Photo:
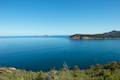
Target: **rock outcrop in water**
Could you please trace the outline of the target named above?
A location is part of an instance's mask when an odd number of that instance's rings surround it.
[[[111,32],[100,34],[77,34],[70,36],[71,39],[78,40],[83,40],[81,39],[85,40],[98,39],[120,39],[120,31],[111,31]]]

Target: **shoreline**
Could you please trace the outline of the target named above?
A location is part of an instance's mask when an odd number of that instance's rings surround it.
[[[102,79],[107,80],[119,80],[120,78],[119,73],[120,75],[120,62],[113,62],[109,64],[100,65],[98,64],[94,66],[92,66],[88,69],[84,70],[82,70],[77,66],[76,66],[72,69],[68,69],[70,68],[66,65],[62,66],[64,67],[59,70],[54,69],[50,69],[52,70],[46,72],[40,71],[35,72],[33,71],[29,71],[13,68],[0,68],[0,80],[82,80],[80,79],[85,80],[104,80]]]

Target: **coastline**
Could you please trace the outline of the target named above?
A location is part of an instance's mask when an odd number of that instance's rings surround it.
[[[100,65],[98,64],[94,66],[92,66],[88,69],[84,70],[82,70],[77,66],[76,65],[73,69],[69,69],[69,68],[66,64],[59,70],[54,69],[54,68],[47,72],[40,71],[34,72],[35,71],[30,71],[22,70],[14,68],[0,68],[0,80],[82,80],[80,79],[85,80],[104,80],[102,79],[107,80],[119,80],[120,78],[119,73],[120,75],[120,62],[113,62],[109,64]]]

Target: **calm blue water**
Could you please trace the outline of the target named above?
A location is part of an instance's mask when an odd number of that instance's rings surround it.
[[[70,67],[73,67],[73,65],[79,65],[81,69],[82,68],[87,68],[91,65],[98,64],[102,64],[109,63],[113,61],[120,61],[120,40],[83,40],[77,41],[71,40],[67,38],[63,37],[49,37],[47,38],[0,38],[0,66],[5,67],[3,66],[13,67],[30,70],[48,70],[54,67],[55,67],[58,69],[62,67],[63,63],[67,63]]]

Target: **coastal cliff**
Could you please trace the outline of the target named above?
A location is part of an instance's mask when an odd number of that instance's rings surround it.
[[[110,32],[109,32],[101,34],[75,34],[70,36],[71,39],[76,40],[85,40],[98,39],[120,39],[120,31],[112,31]]]

